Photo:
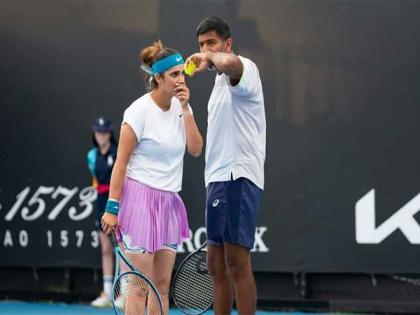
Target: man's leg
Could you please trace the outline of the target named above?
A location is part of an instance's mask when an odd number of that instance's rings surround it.
[[[232,306],[233,302],[233,292],[232,281],[229,273],[226,267],[225,261],[224,246],[208,245],[207,247],[207,260],[208,268],[209,272],[212,277],[213,281],[214,295],[214,311],[216,315],[227,315],[231,313]]]
[[[255,314],[256,308],[256,287],[251,264],[250,249],[254,246],[257,214],[262,191],[249,180],[245,178],[240,178],[231,182],[228,190],[229,196],[228,201],[227,222],[224,237],[224,245],[225,261],[234,284],[237,308],[240,315],[250,315]]]
[[[247,248],[239,245],[228,243],[224,243],[225,253],[225,257],[229,272],[233,280],[235,292],[237,309],[240,315],[251,315],[256,313],[256,287],[251,263],[250,250]]]
[[[207,261],[209,273],[212,277],[215,298],[214,303],[214,311],[216,315],[226,315],[230,314],[233,302],[233,292],[232,281],[225,263],[225,256],[223,244],[223,238],[226,222],[226,182],[218,182],[216,183],[210,183],[207,189],[206,212],[207,247]]]

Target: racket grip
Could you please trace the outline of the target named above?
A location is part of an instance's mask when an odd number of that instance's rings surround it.
[[[116,248],[114,247],[119,247],[118,242],[116,238],[115,232],[111,232],[111,235],[110,233],[109,238],[113,247]]]

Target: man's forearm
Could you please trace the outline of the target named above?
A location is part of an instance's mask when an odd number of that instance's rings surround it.
[[[235,79],[239,80],[241,78],[243,71],[243,65],[241,61],[238,56],[232,53],[215,52],[215,53],[211,52],[207,52],[207,57],[209,62],[213,64],[219,73],[224,73],[230,77],[231,79]]]

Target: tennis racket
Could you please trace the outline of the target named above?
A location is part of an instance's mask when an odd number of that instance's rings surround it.
[[[203,245],[184,259],[180,265],[174,277],[172,288],[172,296],[175,304],[180,311],[186,314],[193,315],[201,314],[210,308],[213,302],[213,285],[211,276],[208,272],[206,259],[207,255],[206,247],[207,243],[204,243]]]
[[[161,298],[156,288],[148,278],[136,269],[124,255],[119,246],[114,233],[111,233],[110,238],[115,255],[115,272],[112,293],[112,303],[116,315],[140,315],[144,314],[157,315],[163,315],[163,308]],[[130,270],[125,272],[120,273],[120,259],[127,265]]]

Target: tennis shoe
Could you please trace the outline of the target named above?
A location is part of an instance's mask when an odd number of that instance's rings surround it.
[[[101,292],[100,296],[91,302],[91,306],[100,308],[111,307],[112,307],[112,303],[110,298],[105,292]]]

